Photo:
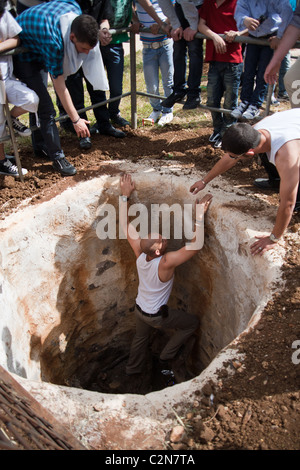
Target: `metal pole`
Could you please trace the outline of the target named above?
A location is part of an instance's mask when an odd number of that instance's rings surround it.
[[[136,35],[134,33],[130,32],[130,72],[131,94],[131,126],[133,129],[137,129],[137,100],[136,87],[137,89],[136,82],[136,42],[135,37]]]

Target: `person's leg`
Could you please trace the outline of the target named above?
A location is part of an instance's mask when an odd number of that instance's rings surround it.
[[[58,129],[56,125],[55,118],[56,114],[52,100],[48,92],[43,79],[41,64],[36,62],[22,62],[16,57],[14,64],[14,68],[15,76],[17,77],[36,93],[39,98],[38,112],[39,124],[40,125],[39,130],[32,133],[38,132],[40,141],[46,150],[47,154],[52,161],[53,159],[53,168],[65,176],[70,176],[75,174],[76,170],[65,158],[64,152],[61,147],[60,139]]]
[[[258,53],[257,60],[258,58],[255,83],[255,87],[253,91],[251,98],[250,103],[258,108],[262,106],[264,99],[265,94],[267,90],[268,86],[264,79],[265,70],[273,55],[273,50],[268,46],[260,46],[256,48]]]
[[[175,357],[180,348],[197,329],[199,325],[199,319],[194,315],[189,314],[183,311],[169,309],[168,317],[162,318],[160,327],[165,330],[166,329],[174,329],[176,330],[162,351],[161,350],[160,359],[162,361],[169,361]]]
[[[171,95],[173,87],[173,76],[174,72],[173,57],[173,41],[171,41],[159,48],[159,65],[164,93],[165,96],[167,97]],[[162,107],[162,111],[164,114],[172,112],[173,107]]]
[[[290,53],[291,52],[287,53],[283,60],[282,60],[279,72],[278,81],[278,98],[284,98],[287,94],[284,83],[284,77],[287,72],[289,69],[291,64],[290,59]]]
[[[259,178],[255,179],[254,184],[256,186],[264,190],[268,189],[275,190],[279,190],[280,182],[280,178],[277,170],[275,166],[271,163],[269,161],[266,154],[264,153],[265,154],[260,154],[260,157],[261,163],[265,170],[268,176],[268,178]]]
[[[123,87],[124,58],[124,50],[122,44],[111,44],[113,45],[101,46],[101,51],[104,64],[106,68],[109,84],[110,98],[114,98],[122,95]],[[110,119],[115,120],[120,113],[119,105],[120,105],[121,98],[108,104],[108,107]]]
[[[73,104],[77,111],[84,109],[85,105],[84,95],[83,76],[82,69],[79,69],[75,74],[68,76],[65,82],[68,90],[70,94]],[[74,127],[70,119],[68,117],[60,122],[60,126],[64,129],[74,134],[76,134]],[[57,95],[56,99],[59,110],[60,116],[66,116],[66,113]],[[82,119],[87,119],[87,116],[85,112],[79,113]]]
[[[144,318],[140,312],[135,307],[136,332],[131,345],[129,359],[126,366],[126,374],[129,375],[140,373],[142,372],[145,364],[145,360],[147,352],[149,341],[149,337],[152,327],[145,322]]]
[[[187,85],[188,85],[187,96],[187,101],[185,105],[184,104],[184,109],[194,109],[200,104],[201,100],[200,99],[201,89],[200,87],[202,74],[203,64],[203,40],[196,38],[194,40],[186,42],[189,56],[189,67]]]
[[[96,123],[97,132],[100,132],[100,134],[111,135],[109,136],[120,138],[124,138],[127,134],[119,130],[114,128],[110,122],[110,118],[108,109],[107,104],[99,106],[92,108],[97,122]],[[93,87],[85,77],[86,84],[88,92],[90,96],[92,105],[95,105],[100,103],[106,101],[106,96],[105,91],[99,90],[94,90]]]
[[[148,93],[154,95],[159,95],[159,54],[158,49],[147,48],[143,48],[142,55],[143,53],[143,64],[144,76],[147,92]],[[152,107],[154,111],[161,112],[162,107],[161,104],[161,100],[157,98],[150,97],[149,100]]]
[[[223,85],[222,78],[220,74],[219,68],[219,64],[215,62],[211,62],[209,66],[208,74],[207,91],[207,107],[220,108],[220,105],[224,90]],[[223,118],[221,113],[212,111],[211,113],[213,125],[214,132],[212,133],[215,135],[220,134],[222,129],[223,123]]]
[[[222,75],[224,88],[224,109],[234,110],[238,104],[238,95],[241,75],[243,70],[243,64],[228,63],[224,63],[222,71]],[[221,134],[223,135],[227,129],[229,127],[236,122],[236,119],[232,117],[230,113],[224,113],[223,118],[223,124]]]
[[[254,87],[254,83],[256,74],[256,70],[259,56],[259,46],[252,44],[247,44],[247,47],[245,55],[244,64],[244,68],[242,88],[240,98],[242,102],[250,103],[252,96]]]

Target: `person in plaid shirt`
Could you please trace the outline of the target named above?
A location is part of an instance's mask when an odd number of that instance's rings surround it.
[[[16,76],[36,92],[40,100],[38,112],[40,124],[40,129],[34,132],[40,133],[41,153],[53,160],[53,168],[64,176],[70,176],[75,174],[76,170],[67,160],[61,147],[59,135],[55,120],[56,113],[53,104],[42,75],[44,70],[48,71],[53,81],[54,88],[79,137],[89,136],[88,121],[81,119],[73,103],[65,84],[66,77],[74,72],[88,60],[87,56],[94,57],[91,53],[97,54],[99,48],[98,41],[99,28],[96,20],[88,15],[82,15],[81,9],[75,0],[53,0],[53,1],[41,4],[26,10],[16,18],[22,29],[20,36],[22,47],[29,51],[16,55],[14,64]],[[104,69],[99,49],[98,60],[89,61],[89,69],[99,77],[95,88],[107,89],[108,85],[104,76]]]

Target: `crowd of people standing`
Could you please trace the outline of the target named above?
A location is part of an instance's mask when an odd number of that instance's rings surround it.
[[[47,89],[49,75],[53,81],[60,117],[60,126],[78,136],[80,149],[89,149],[92,145],[91,137],[95,132],[115,138],[126,138],[126,126],[130,124],[120,113],[120,102],[123,84],[124,60],[123,42],[128,40],[128,32],[111,35],[110,29],[129,28],[140,36],[143,48],[143,70],[147,93],[159,96],[160,76],[162,83],[165,99],[150,97],[152,109],[149,119],[162,127],[172,121],[174,103],[182,103],[185,110],[196,109],[201,102],[201,83],[204,60],[209,64],[207,86],[207,106],[216,109],[222,108],[225,112],[211,111],[213,128],[209,140],[215,148],[221,148],[223,135],[229,127],[239,119],[251,120],[259,116],[261,107],[265,99],[268,85],[264,77],[266,69],[285,31],[291,22],[296,4],[295,0],[273,1],[225,0],[17,0],[15,8],[10,9],[13,3],[2,0],[4,14],[0,20],[0,31],[2,35],[1,52],[8,49],[12,38],[16,40],[15,45],[23,45],[29,51],[15,56],[14,61],[10,58],[10,77],[30,90],[35,107],[19,99],[8,97],[17,109],[12,114],[14,129],[23,136],[31,132],[18,119],[18,115],[29,111],[34,155],[52,160],[54,169],[64,176],[74,175],[77,171],[68,161],[63,152],[56,123],[54,106]],[[95,124],[90,128],[86,113],[77,111],[84,109],[84,81],[93,106],[105,101],[107,97],[115,99],[108,104],[94,107]],[[281,60],[278,99],[289,99],[282,78],[289,68],[289,49]],[[0,145],[0,173],[18,175],[18,170],[11,160],[5,158],[4,147]],[[234,38],[242,35],[268,41],[265,45],[250,42],[245,46]],[[78,24],[75,34],[72,28],[76,17],[85,18],[86,24]],[[18,29],[7,29],[4,17],[8,18]],[[99,42],[89,36],[98,27]],[[195,35],[199,32],[206,36],[207,42]],[[4,115],[2,121],[2,137],[5,132]],[[5,77],[6,90],[9,84]],[[7,62],[1,55],[1,62]]]

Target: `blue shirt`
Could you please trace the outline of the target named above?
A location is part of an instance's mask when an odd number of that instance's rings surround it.
[[[245,30],[244,20],[247,16],[252,18],[259,19],[262,15],[266,18],[258,28],[254,31],[249,32],[250,35],[258,38],[272,34],[277,35],[278,38],[281,38],[293,15],[293,11],[289,0],[238,0],[234,17],[239,31]]]
[[[15,18],[22,28],[22,32],[19,35],[21,41],[21,45],[31,52],[20,54],[19,59],[27,62],[38,61],[42,63],[47,71],[55,78],[63,73],[64,45],[60,25],[60,17],[65,14],[71,12],[75,13],[79,15],[82,13],[78,3],[74,0],[53,0],[48,3],[43,3],[34,7],[29,8]]]

